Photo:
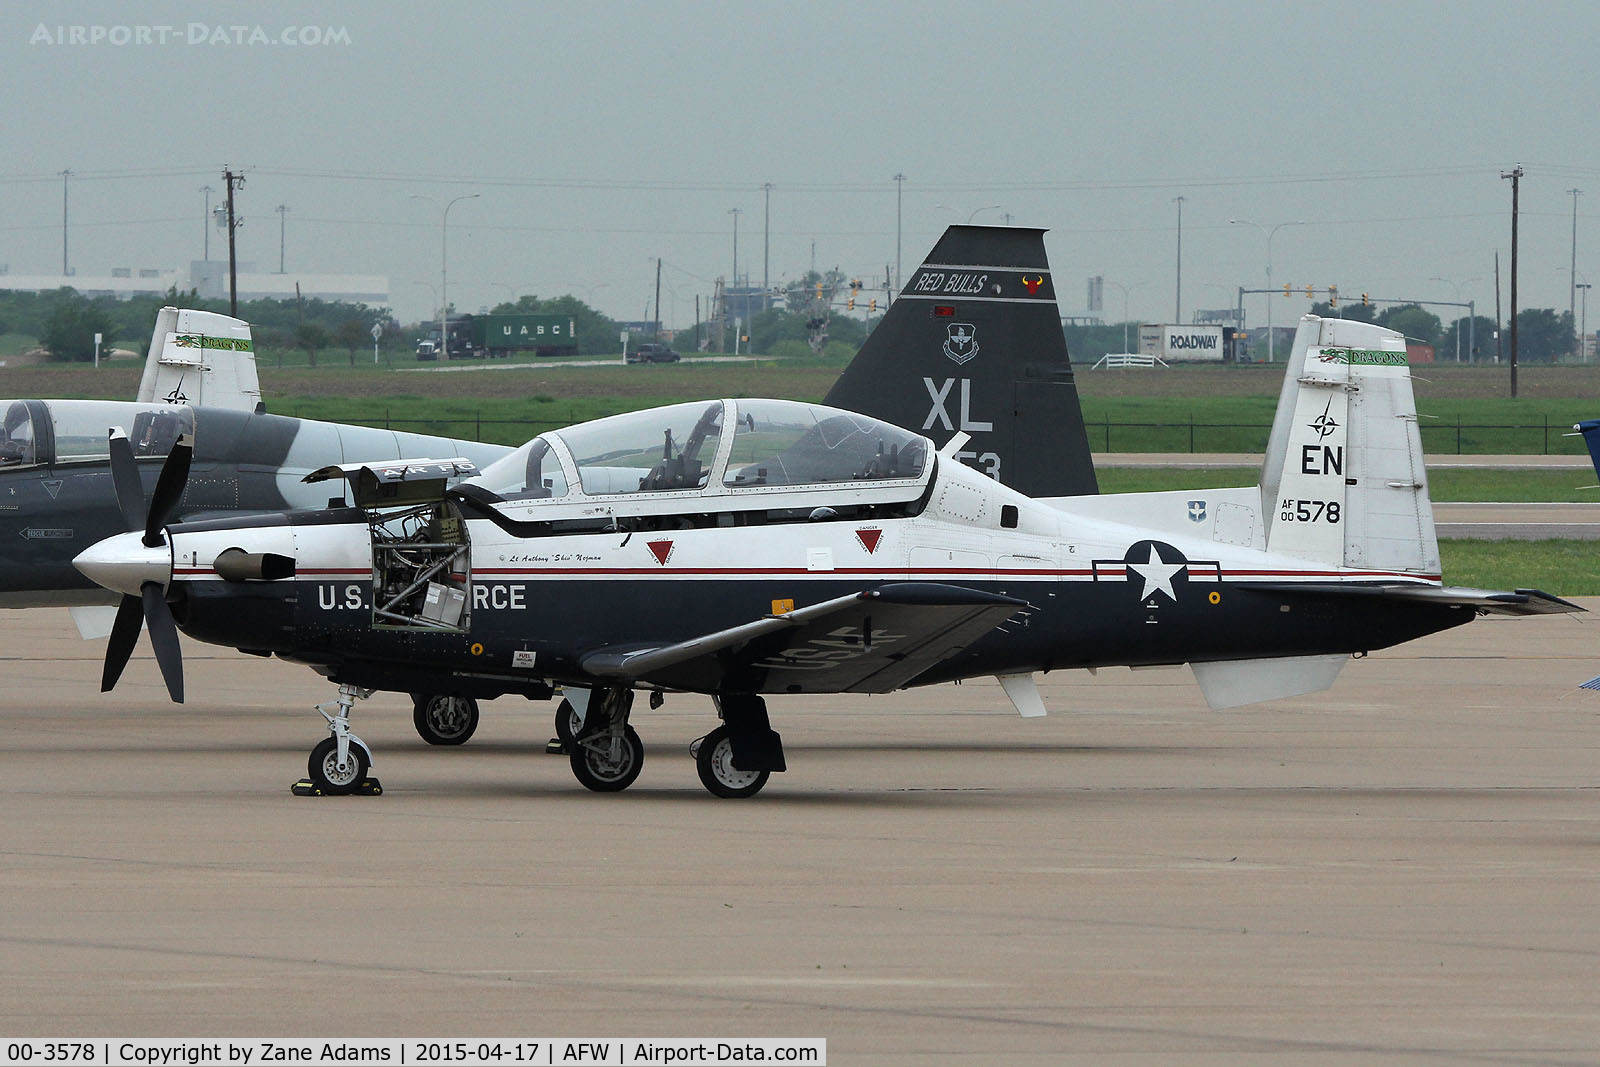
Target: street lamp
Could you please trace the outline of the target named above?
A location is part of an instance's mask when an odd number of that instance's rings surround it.
[[[458,195],[445,204],[442,214],[441,231],[441,258],[440,321],[441,343],[446,359],[449,359],[448,326],[447,269],[447,230],[449,209],[460,200],[478,198],[481,194]],[[429,199],[437,202],[436,198],[428,194],[410,194],[411,198]]]
[[[1115,287],[1121,291],[1124,299],[1123,334],[1123,354],[1129,353],[1128,344],[1129,302],[1130,288],[1124,284],[1104,278],[1104,283]],[[1134,288],[1142,287],[1145,283],[1135,283]]]
[[[1479,277],[1471,278],[1459,283],[1441,276],[1432,276],[1427,280],[1440,281],[1453,286],[1455,290],[1458,305],[1462,304],[1461,297],[1462,286],[1483,280]],[[1458,317],[1455,332],[1455,361],[1460,363],[1460,313],[1458,308]],[[1469,315],[1468,320],[1469,331],[1473,328],[1473,324]],[[1469,355],[1471,346],[1469,343]]]
[[[1001,210],[1003,205],[988,205],[974,209],[970,212],[966,221],[970,226],[978,213],[987,210]],[[940,204],[936,204],[935,209],[959,213],[959,209],[948,205]]]
[[[1591,283],[1576,283],[1576,289],[1582,293],[1581,304],[1580,351],[1580,358],[1587,363],[1588,346],[1587,341],[1586,312],[1587,292],[1592,287]]]
[[[1308,224],[1303,220],[1286,221],[1268,226],[1247,219],[1229,219],[1231,225],[1247,225],[1255,227],[1266,235],[1267,327],[1268,339],[1268,361],[1273,363],[1272,295],[1272,240],[1276,232],[1283,227]]]

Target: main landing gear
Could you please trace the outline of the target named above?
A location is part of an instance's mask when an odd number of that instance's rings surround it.
[[[633,697],[631,689],[597,689],[592,692],[586,714],[567,747],[572,770],[579,783],[595,792],[617,792],[625,789],[637,779],[644,763],[644,747],[638,735],[628,723]],[[563,707],[571,707],[564,700]]]
[[[739,799],[753,796],[763,788],[774,771],[783,772],[786,768],[779,734],[771,729],[764,700],[754,694],[726,694],[713,698],[723,724],[692,744],[690,750],[695,760],[701,782],[709,792],[720,798]]]
[[[350,729],[349,716],[355,700],[367,698],[375,691],[350,685],[340,685],[338,699],[317,706],[316,710],[327,720],[330,734],[312,749],[308,762],[308,780],[296,785],[295,792],[313,795],[347,795],[358,792],[369,795],[381,794],[381,787],[375,778],[368,777],[372,762],[369,749]]]
[[[479,723],[479,709],[475,698],[440,694],[413,694],[414,713],[413,718],[415,728],[420,737],[430,745],[445,746],[461,745],[471,738]]]

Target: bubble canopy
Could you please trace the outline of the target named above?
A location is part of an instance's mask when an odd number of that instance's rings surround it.
[[[923,481],[934,446],[923,436],[869,417],[816,404],[772,399],[740,399],[678,404],[614,416],[543,434],[491,465],[471,481],[511,502],[569,497],[672,493],[740,494],[749,491],[835,486],[917,485]]]

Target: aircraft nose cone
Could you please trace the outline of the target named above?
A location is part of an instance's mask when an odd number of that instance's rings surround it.
[[[143,584],[154,581],[164,587],[170,582],[172,567],[171,548],[166,544],[153,548],[144,546],[141,533],[133,532],[113,536],[91,546],[72,560],[74,566],[88,578],[106,589],[139,597]]]

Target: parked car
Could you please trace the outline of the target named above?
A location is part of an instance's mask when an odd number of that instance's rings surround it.
[[[626,354],[626,363],[664,363],[677,362],[681,358],[680,354],[667,345],[653,342],[640,344]]]

